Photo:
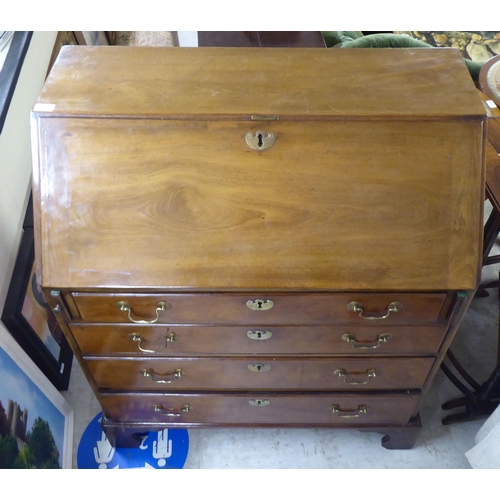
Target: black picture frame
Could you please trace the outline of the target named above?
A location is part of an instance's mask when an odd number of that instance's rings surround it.
[[[5,121],[12,98],[21,70],[33,33],[32,31],[16,31],[13,36],[6,58],[0,72],[0,133],[2,132]]]
[[[73,356],[72,351],[54,315],[37,286],[34,271],[34,228],[28,224],[24,227],[20,246],[1,319],[3,323],[20,346],[50,381],[59,390],[68,390]],[[28,206],[26,221],[29,217],[28,213],[30,209]]]

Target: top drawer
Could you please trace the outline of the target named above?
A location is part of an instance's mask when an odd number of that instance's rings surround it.
[[[80,321],[149,324],[228,324],[255,325],[309,325],[353,323],[358,324],[420,324],[440,322],[444,323],[448,314],[449,304],[446,293],[411,294],[407,293],[341,293],[337,294],[325,293],[292,293],[288,294],[255,292],[250,294],[243,293],[155,294],[106,294],[76,293],[72,294],[79,316],[73,319]]]

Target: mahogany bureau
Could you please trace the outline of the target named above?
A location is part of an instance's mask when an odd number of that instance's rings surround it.
[[[166,427],[339,427],[381,432],[386,448],[411,448],[420,427],[419,409],[478,284],[480,270],[484,181],[484,109],[458,51],[451,49],[386,49],[63,47],[32,112],[37,277],[104,411],[102,427],[115,446],[130,446],[140,433]]]

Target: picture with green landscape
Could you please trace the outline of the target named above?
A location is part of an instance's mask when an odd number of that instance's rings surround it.
[[[65,421],[65,417],[5,351],[0,346],[0,378],[2,382],[0,389],[0,469],[45,469],[62,468]]]

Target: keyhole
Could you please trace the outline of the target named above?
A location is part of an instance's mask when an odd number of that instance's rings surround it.
[[[263,399],[253,399],[249,400],[250,405],[259,407],[268,406],[270,403],[270,401],[266,399],[262,400]]]
[[[257,338],[260,339],[262,338],[262,332],[258,331],[256,332],[257,334]]]
[[[272,365],[268,364],[259,363],[255,363],[253,364],[248,365],[248,369],[253,372],[266,372],[270,370]]]
[[[245,136],[246,144],[252,149],[257,151],[261,151],[265,150],[269,148],[273,145],[275,141],[275,137],[272,133],[261,130],[257,130],[248,132]]]
[[[265,311],[270,309],[274,306],[274,302],[271,300],[265,299],[256,299],[252,300],[248,300],[245,305],[250,309],[256,311]]]

